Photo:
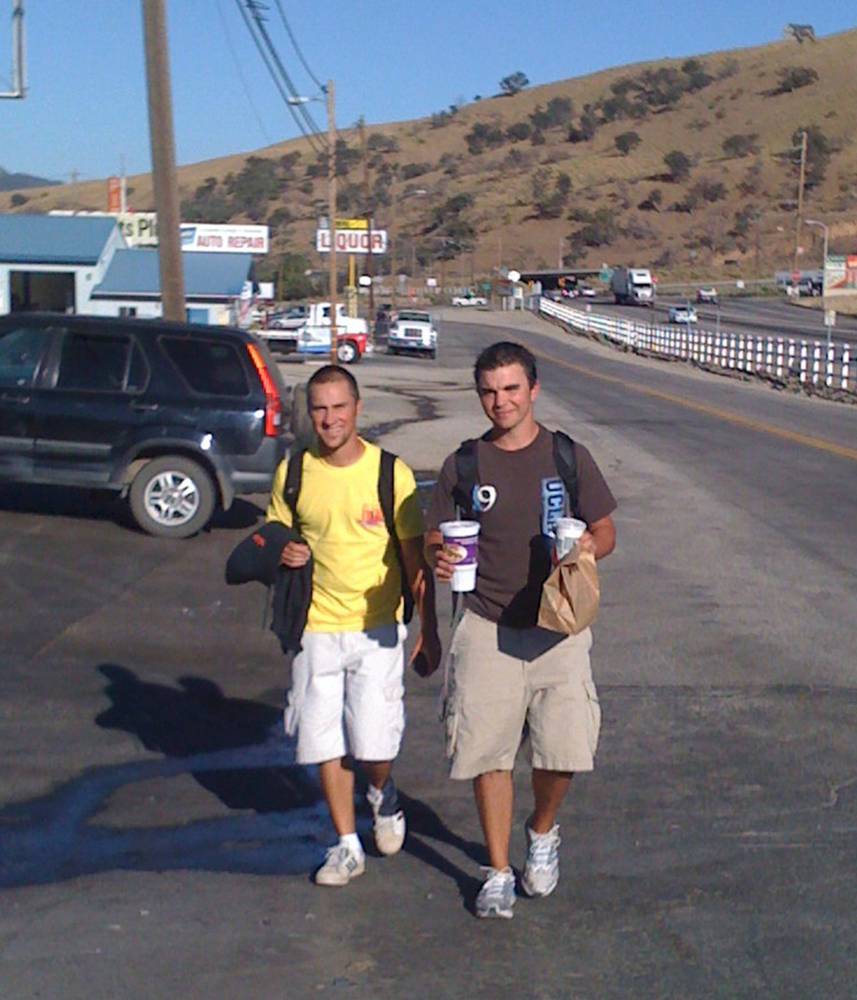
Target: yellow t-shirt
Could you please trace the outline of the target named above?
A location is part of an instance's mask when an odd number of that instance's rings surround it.
[[[381,449],[361,439],[365,451],[354,464],[342,468],[328,463],[314,449],[304,455],[302,482],[297,508],[301,531],[313,554],[313,593],[306,628],[310,632],[363,631],[398,620],[401,601],[401,577],[393,543],[387,531],[378,494]],[[419,537],[424,529],[413,472],[400,458],[396,460],[394,472],[394,514],[399,539]],[[288,460],[281,462],[274,475],[267,519],[292,526],[292,513],[283,496]]]

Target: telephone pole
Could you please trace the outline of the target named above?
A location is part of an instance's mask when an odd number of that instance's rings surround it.
[[[328,128],[328,203],[330,242],[329,267],[329,286],[331,337],[331,363],[337,363],[337,284],[336,233],[336,136],[335,113],[335,89],[333,80],[329,80],[326,88]]]
[[[369,315],[368,324],[370,340],[373,338],[375,310],[374,295],[374,265],[372,249],[373,214],[371,200],[370,178],[364,120],[361,116],[359,128],[363,166],[364,200],[369,243],[365,266],[366,273],[370,280],[368,288],[368,307]]]
[[[158,248],[163,319],[182,322],[186,320],[182,255],[180,243],[180,217],[176,171],[165,9],[163,0],[143,0],[143,14],[150,137],[155,205],[158,222]]]
[[[797,207],[794,259],[793,264],[793,271],[797,271],[800,248],[805,178],[807,151],[807,134],[806,130],[801,130],[801,152]]]

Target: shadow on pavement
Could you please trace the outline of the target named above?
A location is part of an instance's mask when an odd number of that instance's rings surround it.
[[[316,769],[295,763],[294,744],[283,732],[281,711],[270,704],[225,696],[219,686],[203,677],[181,676],[176,686],[143,680],[121,664],[105,663],[96,668],[107,679],[105,694],[112,704],[94,719],[99,728],[128,732],[158,758],[90,769],[44,796],[0,808],[4,847],[0,861],[0,887],[45,884],[109,870],[199,870],[288,875],[305,874],[316,868],[335,836],[317,780]],[[154,813],[145,827],[123,822],[121,805],[115,816],[110,814],[111,799],[124,788],[144,782],[163,781],[188,774],[234,814],[159,825]],[[468,906],[479,884],[422,839],[428,837],[461,851],[473,860],[482,861],[481,847],[454,834],[427,804],[399,793],[410,825],[405,851],[454,880]],[[370,820],[361,794],[363,841],[371,842]],[[166,807],[181,806],[180,793],[164,797]],[[149,808],[144,792],[134,798],[136,808]]]

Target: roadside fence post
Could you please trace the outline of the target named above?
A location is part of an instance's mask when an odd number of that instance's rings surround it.
[[[808,345],[806,341],[801,341],[800,362],[800,369],[799,378],[802,383],[806,382],[808,366]]]
[[[817,385],[820,377],[821,359],[821,346],[819,341],[816,341],[813,350],[812,379],[813,385]]]
[[[849,348],[847,343],[843,344],[841,368],[841,388],[848,389],[849,375]]]
[[[783,356],[784,352],[783,349],[783,342],[782,338],[777,338],[777,351],[776,372],[777,378],[782,378],[783,374],[783,364],[784,360]]]
[[[833,383],[834,362],[835,354],[835,343],[829,342],[827,346],[826,370],[825,381],[826,386],[831,387]]]

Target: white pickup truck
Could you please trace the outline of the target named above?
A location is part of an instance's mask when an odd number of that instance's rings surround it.
[[[303,315],[298,314],[297,306],[291,316],[287,313],[278,324],[267,329],[255,331],[268,345],[272,352],[283,353],[297,352],[306,355],[321,355],[331,353],[330,302],[320,302],[307,305]],[[366,320],[348,316],[343,303],[337,303],[336,312],[337,322],[337,358],[342,363],[353,363],[360,360],[365,352],[368,339],[368,326]]]

